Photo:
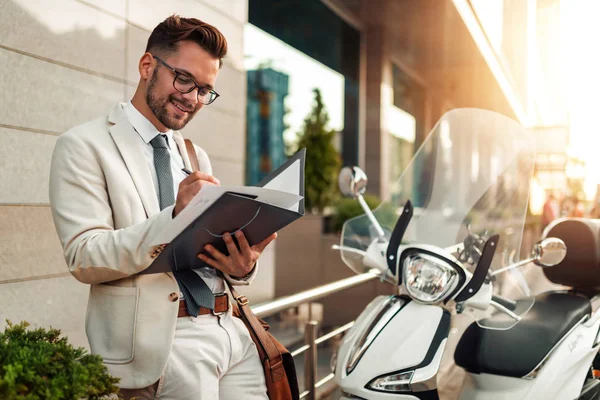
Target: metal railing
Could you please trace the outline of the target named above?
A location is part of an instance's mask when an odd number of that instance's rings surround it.
[[[289,296],[284,297],[265,303],[257,305],[252,307],[253,312],[260,318],[271,316],[281,311],[307,303],[309,303],[309,311],[311,302],[328,296],[332,294],[346,290],[379,278],[379,274],[375,272],[369,272],[355,276],[331,283]],[[334,374],[330,374],[323,378],[317,381],[317,346],[348,330],[354,325],[353,321],[326,334],[317,338],[318,330],[318,322],[313,320],[310,311],[309,312],[309,317],[305,327],[305,344],[291,353],[295,357],[306,352],[304,373],[305,379],[305,389],[300,395],[300,399],[316,400],[316,390],[334,378]]]

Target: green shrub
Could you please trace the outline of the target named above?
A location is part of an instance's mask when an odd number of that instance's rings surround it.
[[[315,213],[320,213],[333,202],[337,193],[337,178],[341,163],[340,157],[333,143],[336,132],[328,128],[329,117],[322,100],[321,92],[314,88],[315,102],[311,111],[304,121],[303,129],[298,135],[297,149],[306,148],[305,171],[305,207],[308,212]]]
[[[100,356],[90,354],[83,348],[74,348],[65,337],[60,337],[60,330],[39,328],[34,330],[28,330],[29,323],[25,322],[15,325],[7,321],[8,326],[4,332],[0,333],[0,399],[10,400],[59,399],[97,399],[117,392],[119,379],[109,376]]]
[[[364,214],[364,212],[357,199],[345,198],[340,198],[334,205],[334,212],[332,218],[332,226],[334,232],[341,232],[344,223],[349,219]],[[380,210],[377,211],[376,217],[382,228],[392,230],[398,217],[395,212],[393,207],[390,203],[385,203]],[[373,210],[382,202],[378,197],[371,195],[363,195],[364,199],[371,210]],[[365,222],[359,225],[354,225],[355,230],[360,230],[355,234],[368,235],[370,223],[365,217]]]

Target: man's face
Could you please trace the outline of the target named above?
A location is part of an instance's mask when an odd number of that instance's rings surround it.
[[[161,124],[171,130],[181,130],[204,105],[198,101],[198,89],[194,90],[190,93],[181,93],[174,88],[173,83],[175,76],[174,72],[156,60],[156,66],[152,75],[149,79],[146,90],[146,102]],[[179,43],[178,49],[166,58],[161,58],[168,64],[182,74],[193,79],[199,85],[213,89],[219,70],[219,61],[195,43],[190,41],[183,41]]]

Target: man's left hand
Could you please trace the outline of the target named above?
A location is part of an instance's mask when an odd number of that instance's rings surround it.
[[[247,276],[251,272],[260,256],[268,244],[272,242],[277,236],[277,232],[273,234],[254,246],[250,246],[245,236],[241,231],[237,231],[235,234],[239,247],[237,246],[229,233],[225,233],[223,238],[226,244],[229,253],[229,257],[219,251],[211,245],[206,245],[205,249],[212,257],[212,258],[202,254],[198,254],[198,258],[216,269],[234,278],[242,278]]]

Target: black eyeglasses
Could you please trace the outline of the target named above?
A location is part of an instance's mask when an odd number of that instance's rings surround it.
[[[174,88],[181,93],[189,93],[197,88],[198,90],[197,94],[199,102],[205,105],[208,105],[215,101],[219,95],[217,92],[204,86],[198,84],[189,76],[179,71],[169,65],[157,56],[152,55],[155,59],[173,72],[175,76],[173,83]]]

